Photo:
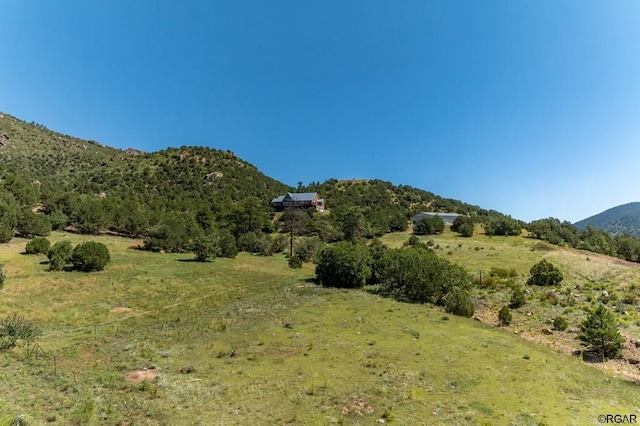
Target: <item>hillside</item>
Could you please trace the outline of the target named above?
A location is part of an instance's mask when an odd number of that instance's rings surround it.
[[[134,149],[120,150],[104,146],[98,142],[83,140],[54,132],[41,125],[25,122],[6,114],[0,114],[0,159],[4,168],[0,182],[0,196],[10,204],[16,204],[11,215],[19,218],[4,221],[22,226],[19,219],[21,209],[36,209],[52,220],[54,229],[67,227],[83,233],[96,233],[108,230],[130,236],[144,236],[151,228],[166,227],[180,230],[178,250],[194,235],[216,228],[229,229],[236,238],[246,232],[269,233],[276,231],[269,203],[272,198],[294,189],[260,172],[257,167],[239,158],[233,152],[200,147],[167,148],[157,152],[145,153]],[[449,211],[468,214],[481,221],[490,216],[504,216],[497,212],[442,197],[424,190],[377,180],[343,181],[329,179],[323,183],[311,183],[295,190],[318,192],[327,202],[331,215],[319,218],[320,228],[338,230],[325,232],[327,240],[340,238],[338,221],[355,208],[364,221],[362,236],[370,237],[405,229],[411,216],[422,210]]]
[[[616,306],[613,295],[627,290],[629,282],[637,281],[639,271],[628,264],[611,265],[597,258],[589,262],[576,250],[531,251],[536,241],[520,237],[460,239],[450,232],[435,238],[442,256],[449,256],[474,271],[484,270],[487,276],[492,265],[516,269],[518,283],[524,281],[529,264],[546,257],[561,265],[568,278],[557,291],[561,302],[555,304],[545,297],[547,289],[535,289],[525,306],[515,311],[512,327],[494,328],[490,317],[509,294],[502,285],[478,294],[485,323],[447,314],[429,305],[401,303],[368,291],[322,288],[311,284],[313,265],[290,270],[283,255],[260,257],[242,253],[235,259],[217,259],[213,262],[190,262],[191,254],[161,254],[129,249],[141,241],[109,236],[86,236],[55,232],[51,241],[69,240],[73,245],[88,239],[105,243],[112,254],[112,263],[101,273],[47,272],[42,257],[21,255],[26,240],[17,239],[0,247],[8,278],[0,299],[0,316],[16,311],[43,326],[44,334],[35,345],[18,347],[2,354],[0,424],[346,424],[490,424],[494,425],[595,424],[598,414],[635,414],[640,393],[636,384],[616,379],[611,373],[624,376],[621,365],[638,372],[637,366],[617,359],[601,366],[605,373],[570,355],[561,348],[579,348],[573,331],[544,333],[550,319],[562,312],[573,329],[584,316],[586,301],[607,289],[611,295],[610,307]],[[627,305],[624,313],[617,312],[625,334],[637,337],[637,314]],[[390,245],[398,245],[410,235],[398,232],[384,237]],[[575,285],[580,285],[580,297],[571,302]],[[558,352],[527,340],[535,340],[562,350]]]
[[[640,237],[640,202],[633,202],[615,207],[575,223],[576,228],[583,230],[590,224],[597,229],[601,230],[613,235],[622,234],[626,234]]]

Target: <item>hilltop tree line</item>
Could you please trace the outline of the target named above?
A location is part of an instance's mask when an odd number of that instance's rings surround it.
[[[640,262],[640,239],[631,235],[617,235],[613,236],[603,231],[597,229],[593,226],[589,225],[582,231],[567,221],[562,222],[555,218],[548,218],[534,221],[526,225],[531,237],[542,240],[555,245],[563,245],[579,249],[616,257],[633,262]]]

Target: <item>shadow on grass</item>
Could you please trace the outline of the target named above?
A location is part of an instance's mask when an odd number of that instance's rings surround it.
[[[585,363],[595,364],[598,363],[602,363],[608,360],[610,358],[605,357],[601,352],[589,350],[575,350],[572,354],[577,357],[581,358]]]
[[[193,258],[189,258],[191,259],[176,259],[176,261],[181,262],[192,263],[190,262],[199,263],[210,263],[214,261],[212,260],[208,260],[204,261]]]

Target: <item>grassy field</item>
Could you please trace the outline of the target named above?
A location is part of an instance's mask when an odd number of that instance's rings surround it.
[[[242,253],[235,259],[220,259],[207,263],[191,262],[192,256],[143,252],[129,249],[140,241],[105,236],[97,238],[109,247],[113,260],[102,273],[46,272],[45,256],[23,256],[24,239],[0,246],[0,255],[9,279],[0,293],[0,317],[15,312],[39,323],[45,331],[36,346],[22,346],[0,356],[0,424],[101,424],[211,425],[278,424],[497,424],[529,425],[546,424],[597,424],[598,414],[638,414],[639,388],[568,356],[516,336],[511,329],[499,329],[472,320],[451,316],[428,306],[403,304],[363,291],[346,291],[320,288],[312,284],[313,264],[296,271],[288,268],[284,256],[258,257]],[[447,233],[434,239],[440,254],[466,266],[471,271],[489,270],[493,266],[515,268],[521,281],[537,258],[549,256],[562,266],[572,286],[592,284],[572,307],[579,317],[581,301],[602,284],[621,292],[632,285],[637,269],[561,251],[531,250],[535,241],[520,238],[492,239],[481,236],[463,240]],[[565,307],[535,300],[527,306],[537,312],[527,317],[526,308],[517,315],[544,323],[545,317]],[[489,308],[505,297],[498,287],[484,291],[481,302]],[[74,244],[97,237],[57,233],[50,240],[70,239]],[[384,238],[389,245],[400,245],[409,235],[395,233]],[[573,269],[581,256],[586,266]],[[532,321],[526,326],[536,330],[540,325]]]

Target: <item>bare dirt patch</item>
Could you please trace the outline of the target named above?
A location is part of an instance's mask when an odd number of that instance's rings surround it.
[[[111,313],[128,313],[133,311],[133,309],[132,308],[124,307],[115,307],[110,310]]]
[[[158,374],[158,370],[154,368],[150,368],[146,369],[142,369],[129,371],[124,373],[126,381],[133,384],[138,384],[142,383],[146,381],[152,381],[156,378]]]

